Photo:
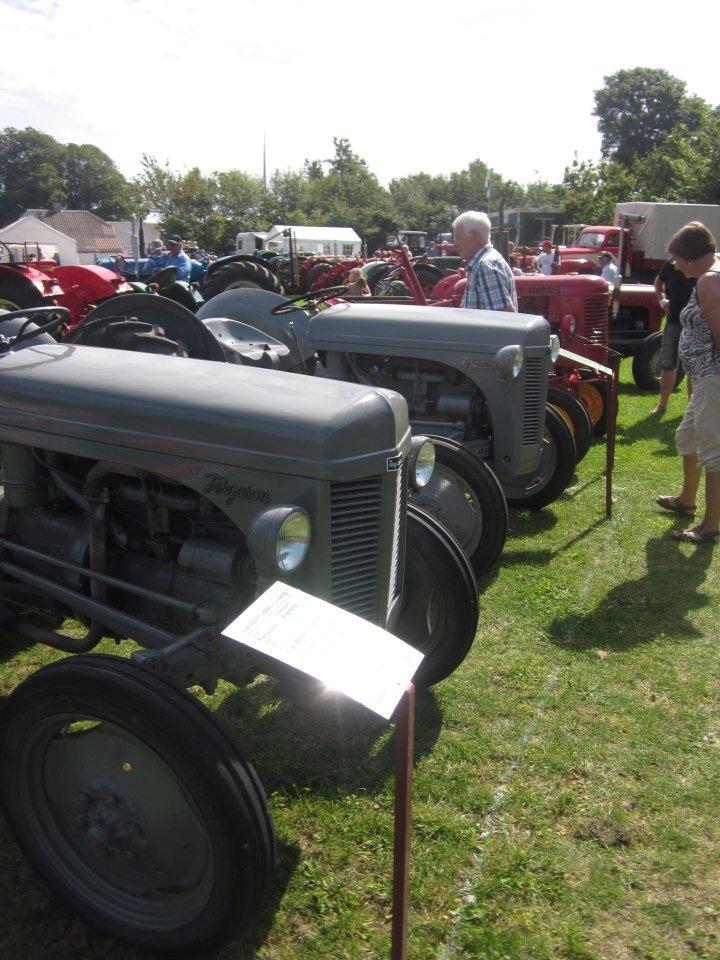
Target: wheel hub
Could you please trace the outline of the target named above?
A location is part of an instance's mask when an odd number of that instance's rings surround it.
[[[150,846],[145,838],[146,832],[140,812],[130,800],[121,794],[115,784],[96,781],[80,788],[74,806],[74,824],[89,846],[104,857],[138,863],[148,856]]]

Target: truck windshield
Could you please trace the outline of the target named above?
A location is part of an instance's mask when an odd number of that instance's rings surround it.
[[[577,241],[577,246],[589,247],[597,249],[603,246],[607,236],[603,233],[590,231],[581,233]]]

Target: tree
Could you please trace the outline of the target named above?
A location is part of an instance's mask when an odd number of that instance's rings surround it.
[[[707,106],[701,98],[688,96],[685,83],[662,69],[638,67],[621,71],[604,78],[604,87],[594,93],[595,108],[592,114],[598,118],[598,127],[602,137],[602,153],[604,157],[618,162],[630,167],[636,158],[643,158],[659,145],[665,136],[682,123],[691,132],[701,126],[703,111]]]
[[[64,147],[64,179],[65,205],[71,209],[89,210],[104,219],[122,219],[130,216],[132,211],[131,197],[127,182],[108,155],[94,145],[69,143]]]
[[[614,222],[615,203],[625,200],[639,199],[636,181],[633,174],[622,165],[614,162],[602,161],[597,165],[590,162],[580,162],[576,157],[571,165],[565,169],[564,178],[559,190],[562,205],[570,222],[595,224],[610,224]]]
[[[63,204],[67,196],[63,179],[64,147],[53,138],[31,127],[20,130],[8,126],[0,132],[0,225],[13,220],[28,208],[50,208],[56,204]]]

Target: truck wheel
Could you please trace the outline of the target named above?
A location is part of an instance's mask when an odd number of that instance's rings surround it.
[[[34,673],[16,689],[5,705],[0,730],[0,794],[8,822],[30,863],[61,900],[101,933],[153,952],[193,954],[221,943],[256,912],[275,864],[274,831],[263,790],[252,767],[243,759],[200,703],[156,674],[113,656],[68,657]]]
[[[632,367],[632,374],[636,384],[640,389],[658,392],[660,388],[662,336],[662,330],[650,335],[643,340],[637,353],[633,358]],[[677,387],[684,379],[685,373],[682,363],[678,361],[675,386]]]
[[[218,267],[212,271],[207,279],[202,292],[206,301],[224,290],[242,287],[253,286],[281,294],[282,287],[276,275],[265,266],[261,264],[248,261],[234,261]]]
[[[420,509],[410,503],[407,516],[407,536],[402,610],[394,633],[426,655],[413,680],[417,685],[430,686],[449,676],[464,660],[472,645],[477,628],[478,616],[477,587],[473,569],[461,547],[443,525]]]
[[[459,542],[469,559],[477,576],[482,575],[495,563],[502,551],[507,534],[508,522],[507,506],[501,486],[495,475],[485,462],[457,442],[441,437],[431,436],[436,452],[435,470],[429,484],[412,496],[412,502],[441,522]]]
[[[573,437],[575,442],[577,458],[576,462],[580,463],[589,450],[593,437],[593,428],[586,408],[582,402],[570,391],[550,386],[548,390],[548,402],[563,411],[570,420],[572,424]]]
[[[45,299],[37,290],[33,284],[21,277],[2,271],[0,275],[0,309],[12,312],[25,308],[43,306],[51,301]]]
[[[516,477],[511,481],[502,485],[509,506],[521,509],[539,509],[556,500],[570,483],[577,461],[575,443],[570,430],[557,412],[548,406],[546,410],[546,422],[539,463],[531,473]]]

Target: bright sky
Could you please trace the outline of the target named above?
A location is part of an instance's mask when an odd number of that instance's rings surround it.
[[[689,91],[720,105],[720,5],[717,0],[695,0],[687,5],[610,0],[578,5],[568,2],[457,0],[453,3],[295,0],[0,0],[0,126],[34,126],[65,142],[92,142],[109,154],[128,177],[136,174],[144,151],[180,170],[196,165],[204,171],[238,168],[258,176],[262,171],[262,140],[266,133],[268,170],[300,167],[304,160],[332,156],[332,136],[346,137],[382,182],[415,172],[448,173],[479,157],[508,179],[558,181],[576,151],[581,159],[598,159],[599,139],[592,113],[594,92],[607,74],[633,66],[662,67],[686,82]]]

